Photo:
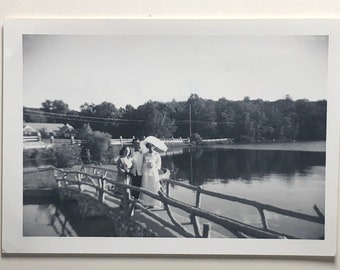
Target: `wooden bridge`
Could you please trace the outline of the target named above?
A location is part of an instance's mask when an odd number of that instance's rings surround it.
[[[158,194],[153,193],[145,189],[136,187],[128,184],[116,182],[116,170],[93,166],[84,166],[77,170],[65,170],[54,168],[54,173],[58,186],[59,190],[71,190],[79,194],[83,194],[114,210],[122,216],[130,220],[142,223],[144,227],[154,231],[154,236],[165,237],[196,237],[200,238],[217,237],[258,238],[283,238],[296,239],[296,236],[283,233],[270,229],[268,225],[264,211],[274,213],[293,218],[324,225],[324,216],[315,204],[314,206],[315,216],[292,211],[246,199],[214,192],[206,190],[199,186],[194,186],[181,182],[169,179],[161,179],[162,187]],[[201,208],[201,201],[202,195],[209,196],[254,207],[258,212],[263,226],[258,227],[251,225],[220,215],[213,213]],[[171,187],[178,186],[195,192],[195,203],[191,204],[185,203],[176,199],[171,196]],[[164,207],[160,208],[150,208],[144,205],[142,201],[135,199],[129,199],[129,193],[132,189],[160,201]],[[214,228],[223,228],[226,233],[222,233]],[[323,238],[322,234],[319,238]]]

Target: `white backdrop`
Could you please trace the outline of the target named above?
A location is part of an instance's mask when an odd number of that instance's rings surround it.
[[[5,18],[20,18],[24,17],[31,18],[340,18],[340,1],[332,0],[235,0],[228,1],[220,0],[203,1],[199,0],[151,0],[147,1],[127,0],[116,1],[112,0],[98,0],[94,1],[86,0],[27,0],[23,1],[15,0],[0,0],[0,9],[1,27]],[[198,257],[132,256],[100,256],[74,257],[31,257],[1,257],[0,264],[0,269],[61,269],[91,269],[95,268],[108,269],[154,269],[158,268],[167,269],[179,268],[184,269],[243,269],[247,268],[256,269],[299,269],[303,267],[307,269],[340,269],[340,265],[337,260],[329,259],[266,257],[206,257],[202,256]],[[0,76],[2,83],[2,66]],[[2,47],[2,36],[0,44]],[[2,54],[0,58],[2,63]]]

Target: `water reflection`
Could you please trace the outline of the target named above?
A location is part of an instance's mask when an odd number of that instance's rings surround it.
[[[163,158],[163,165],[172,169],[172,178],[182,181],[189,182],[194,185],[202,185],[204,189],[216,192],[248,199],[306,214],[317,215],[313,209],[315,203],[324,214],[325,200],[325,152],[286,151],[223,149],[209,149],[199,148],[197,149],[187,149],[180,155],[169,156]],[[254,226],[261,227],[260,215],[254,207],[245,206],[241,204],[207,196],[202,196],[201,208]],[[322,238],[324,228],[323,224],[317,224],[266,212],[266,216],[269,227],[281,232],[307,239],[315,239]],[[195,193],[179,187],[173,187],[170,193],[172,197],[190,204],[195,205]]]
[[[61,213],[56,205],[52,204],[42,205],[24,205],[24,212],[23,235],[26,236],[77,236],[77,234],[71,225],[66,217]]]
[[[84,236],[91,237],[110,236],[112,237],[117,236],[115,227],[111,220],[103,216],[83,217],[80,213],[77,202],[71,201],[63,202],[63,203],[55,201],[53,204],[33,204],[24,205],[23,212],[24,216],[23,229],[23,236]]]
[[[309,176],[311,167],[316,166],[325,166],[325,152],[280,151],[247,150],[225,149],[210,149],[198,148],[196,149],[185,149],[183,154],[171,156],[163,157],[163,162],[164,166],[169,168],[172,172],[172,178],[179,180],[189,180],[192,185],[201,185],[208,181],[212,181],[216,179],[221,179],[224,181],[231,179],[240,179],[249,181],[263,177],[269,174],[274,174],[284,175],[287,180],[291,179],[297,172],[302,176]]]

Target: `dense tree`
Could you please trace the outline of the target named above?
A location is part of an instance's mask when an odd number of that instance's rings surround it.
[[[81,110],[79,114],[81,116],[83,116],[83,121],[87,121],[90,123],[94,130],[98,130],[109,133],[113,136],[119,136],[119,133],[117,133],[117,120],[119,120],[119,111],[113,103],[107,102],[103,102],[99,105],[84,103],[80,108]]]
[[[288,95],[285,99],[278,100],[270,104],[276,110],[276,114],[273,115],[276,117],[275,128],[276,132],[275,137],[280,140],[295,140],[298,133],[298,125],[297,116],[295,110],[295,104],[293,100],[292,101]]]
[[[66,114],[70,111],[69,110],[68,104],[65,103],[61,100],[47,100],[41,103],[41,108],[37,109],[38,108],[25,108],[24,106],[24,121],[27,122],[33,122],[46,123],[44,122],[53,123],[62,123],[66,121],[64,120],[68,121],[67,120]]]
[[[216,103],[217,126],[217,133],[223,137],[234,137],[234,132],[236,112],[233,105],[234,103],[231,101],[224,99],[226,98],[220,98]]]
[[[175,120],[171,118],[171,110],[165,103],[150,101],[138,107],[136,114],[140,117],[138,118],[145,121],[144,126],[140,126],[140,129],[136,132],[139,137],[141,135],[146,136],[151,134],[159,137],[169,137],[173,136],[174,132],[176,131],[177,127],[175,123]]]
[[[44,101],[46,102],[42,102],[42,111],[54,113],[58,113],[63,114],[67,113],[69,110],[68,104],[64,103],[64,101],[60,100],[53,100],[55,101],[48,100]]]
[[[23,110],[23,121],[26,122],[43,123],[47,122],[47,119],[44,113],[45,112],[42,112],[38,109],[24,107]]]
[[[325,140],[326,136],[326,123],[327,105],[327,101],[323,100],[315,102],[311,102],[305,99],[303,100],[298,100],[294,103],[296,104],[295,109],[299,126],[299,131],[297,135],[297,140]]]
[[[137,114],[136,113],[136,109],[131,105],[129,104],[124,107],[126,108],[121,108],[118,110],[118,114],[121,121],[117,122],[116,125],[116,133],[123,137],[128,137],[137,136],[136,131],[141,129],[141,127],[144,121],[140,121]]]
[[[217,123],[216,122],[216,114],[214,106],[214,101],[201,98],[196,94],[191,94],[187,102],[191,106],[192,124],[192,132],[197,133],[204,137],[214,137],[216,132]]]
[[[251,100],[248,96],[239,101],[233,101],[222,98],[217,101],[202,98],[195,94],[191,94],[187,101],[175,101],[165,102],[149,101],[135,108],[130,105],[117,109],[113,103],[103,102],[97,105],[86,103],[81,106],[79,112],[69,110],[67,105],[61,100],[46,100],[40,109],[24,108],[24,122],[55,122],[69,123],[78,129],[88,122],[94,130],[107,133],[116,138],[120,136],[127,137],[135,136],[139,137],[151,135],[162,137],[188,137],[190,132],[189,114],[191,110],[191,120],[192,133],[197,133],[203,138],[232,138],[237,142],[285,141],[298,140],[326,140],[326,124],[327,100],[313,101],[304,99],[293,101],[289,96],[275,101]]]
[[[261,110],[262,108],[261,103],[251,101],[246,97],[244,100],[236,103],[235,113],[234,120],[235,124],[234,126],[233,137],[238,141],[252,142],[257,141],[262,139],[261,128],[264,124],[266,120],[265,116]]]

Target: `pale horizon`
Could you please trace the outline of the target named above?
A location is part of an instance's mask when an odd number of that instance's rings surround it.
[[[217,100],[224,97],[229,100],[241,100],[246,97],[268,101],[283,99],[288,95],[294,100],[305,99],[312,101],[327,99],[328,36],[162,36],[102,36],[24,35],[23,41],[24,87],[24,107],[40,108],[44,100],[62,100],[73,110],[79,110],[84,103],[100,104],[105,101],[113,103],[117,108],[124,107],[129,104],[136,108],[149,100],[164,102],[177,101],[186,101],[192,93],[206,99]]]

